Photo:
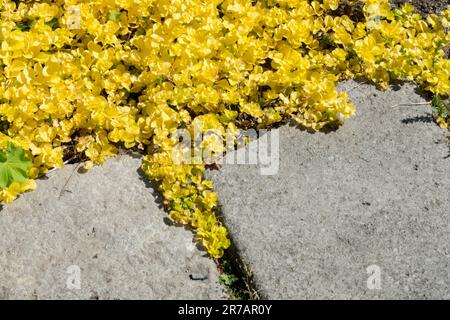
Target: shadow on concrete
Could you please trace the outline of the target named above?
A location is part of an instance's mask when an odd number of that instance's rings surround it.
[[[403,119],[400,121],[404,124],[421,123],[433,123],[435,122],[434,117],[430,114],[426,114],[426,115],[410,117],[410,118]]]

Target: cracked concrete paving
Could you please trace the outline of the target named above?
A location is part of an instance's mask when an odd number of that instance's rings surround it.
[[[254,273],[256,283],[263,297],[273,299],[389,299],[450,299],[450,226],[450,160],[447,133],[434,123],[429,106],[420,105],[425,101],[411,84],[397,86],[386,92],[377,91],[373,86],[348,81],[339,85],[342,90],[353,90],[348,94],[357,107],[357,114],[335,132],[310,134],[297,128],[287,126],[280,128],[280,169],[275,176],[262,176],[258,166],[244,165],[226,165],[219,171],[211,171],[208,175],[214,180],[225,221],[240,253]],[[257,142],[253,142],[247,147],[236,152],[245,152]]]
[[[58,171],[53,172],[47,180],[39,180],[37,190],[23,195],[12,204],[4,206],[0,213],[0,299],[218,299],[225,298],[222,287],[218,283],[218,273],[214,262],[194,246],[192,233],[182,228],[166,225],[164,221],[166,214],[159,206],[149,184],[137,172],[141,162],[140,158],[121,155],[84,174],[79,173],[75,165],[69,165]],[[78,272],[81,282],[77,282]]]

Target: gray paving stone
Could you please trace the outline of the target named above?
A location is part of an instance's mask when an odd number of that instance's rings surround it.
[[[226,165],[219,171],[208,173],[215,182],[225,221],[244,259],[254,272],[256,284],[265,298],[308,299],[363,299],[450,298],[450,250],[449,246],[450,196],[450,161],[446,133],[433,122],[428,106],[412,104],[425,102],[412,85],[407,84],[382,93],[369,85],[358,85],[351,81],[341,84],[342,90],[352,90],[349,95],[358,108],[358,114],[335,132],[311,134],[290,126],[280,128],[280,171],[274,176],[262,176],[258,166],[244,165]],[[411,103],[405,106],[393,106],[401,103]]]
[[[153,194],[153,190],[137,172],[141,162],[139,158],[122,155],[81,175],[73,164],[51,174],[48,180],[40,180],[36,191],[24,195],[10,205],[4,206],[0,213],[0,298],[5,299],[211,299],[225,298],[224,293],[218,282],[218,274],[214,262],[197,249],[193,241],[192,233],[181,228],[165,225],[164,220],[166,213],[159,206]],[[76,280],[79,266],[81,278],[80,289]]]

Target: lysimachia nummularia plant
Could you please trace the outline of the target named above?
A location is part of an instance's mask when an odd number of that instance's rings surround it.
[[[0,157],[0,200],[9,203],[20,193],[35,188],[34,179],[51,169],[61,167],[70,154],[76,153],[86,158],[86,167],[101,163],[117,153],[119,147],[138,149],[146,153],[143,169],[150,179],[158,182],[170,219],[193,227],[199,241],[213,257],[220,257],[230,244],[226,229],[217,219],[217,197],[212,182],[204,179],[205,164],[175,164],[170,157],[176,142],[170,138],[171,133],[180,128],[237,132],[243,125],[264,128],[292,118],[304,127],[317,130],[351,116],[356,111],[346,93],[337,91],[336,82],[362,76],[384,89],[392,79],[409,79],[435,95],[444,97],[450,93],[450,64],[442,49],[449,45],[450,9],[423,19],[408,3],[401,9],[392,10],[387,0],[260,0],[60,0],[22,1],[0,0],[0,145],[5,145]],[[363,7],[360,19],[352,17],[350,8],[359,3]],[[224,146],[216,141],[213,150],[221,150]],[[448,120],[440,117],[440,125],[445,126]]]

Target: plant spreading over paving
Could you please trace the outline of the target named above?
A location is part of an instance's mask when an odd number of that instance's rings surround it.
[[[238,132],[241,127],[269,127],[287,119],[295,119],[301,126],[317,130],[351,116],[355,110],[346,93],[337,91],[336,83],[342,79],[363,77],[385,89],[391,79],[409,79],[435,95],[435,108],[439,123],[444,127],[449,121],[441,101],[450,93],[450,63],[442,49],[449,45],[450,9],[423,19],[409,4],[392,11],[387,0],[340,1],[336,0],[263,0],[64,0],[20,1],[0,0],[0,146],[0,200],[9,203],[20,193],[35,188],[35,179],[52,168],[58,168],[74,154],[83,155],[87,167],[101,163],[118,152],[118,147],[140,149],[147,153],[142,168],[150,179],[158,182],[171,220],[192,227],[198,239],[213,257],[220,257],[229,245],[226,228],[216,218],[217,198],[212,182],[203,177],[205,163],[177,164],[172,161],[172,151],[177,143],[170,134],[180,128],[205,132],[209,130]],[[218,153],[225,149],[224,143],[216,140],[205,140],[203,147]],[[352,9],[359,4],[361,18],[354,18]]]

